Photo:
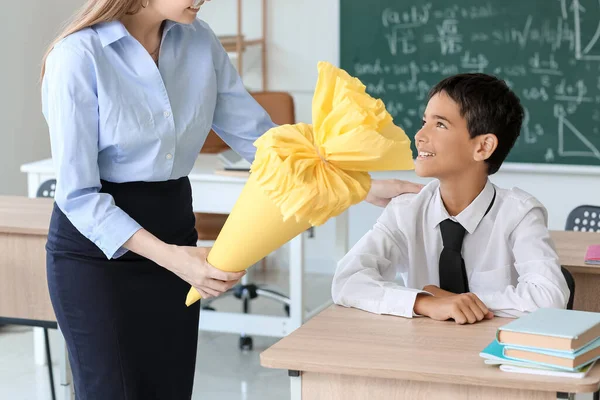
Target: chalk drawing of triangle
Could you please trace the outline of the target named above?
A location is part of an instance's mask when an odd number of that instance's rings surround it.
[[[594,19],[587,19],[583,18],[583,14],[590,12],[588,15],[594,15],[595,11],[591,10],[586,12],[587,7],[594,7],[593,3],[586,4],[586,8],[583,8],[580,3],[580,0],[572,0],[572,6],[574,20],[573,22],[575,38],[575,48],[576,58],[581,60],[596,61],[600,61],[600,55],[590,53],[598,53],[599,51],[597,44],[600,39],[600,22],[598,23],[594,34],[585,47],[581,49],[582,46],[585,42],[586,38],[582,37],[582,25],[586,25],[586,31],[590,31],[589,27],[590,21],[594,21]],[[600,0],[596,2],[600,5]]]
[[[597,147],[586,138],[569,120],[564,117],[558,117],[559,155],[565,157],[594,157],[600,159],[600,152]],[[569,139],[565,144],[565,138]]]

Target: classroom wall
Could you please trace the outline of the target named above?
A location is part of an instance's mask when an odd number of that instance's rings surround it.
[[[41,58],[47,46],[57,33],[59,27],[84,0],[61,0],[59,1],[3,1],[1,14],[3,18],[0,39],[0,48],[2,52],[0,69],[0,194],[26,195],[26,176],[19,171],[20,164],[50,157],[50,147],[46,124],[41,111],[39,77]]]
[[[267,19],[269,90],[278,90],[290,92],[294,96],[298,121],[310,122],[311,118],[310,106],[314,87],[317,77],[317,62],[322,60],[338,64],[339,34],[338,22],[339,4],[337,0],[268,0]],[[205,3],[198,16],[205,20],[218,35],[234,34],[236,30],[237,0],[215,0]],[[261,33],[261,0],[243,0],[243,31],[248,38],[257,38]],[[243,75],[246,86],[252,89],[260,89],[261,81],[261,73],[260,48],[256,47],[248,50],[244,57]]]
[[[268,26],[270,30],[268,34],[270,82],[270,89],[288,91],[295,97],[298,121],[310,122],[310,104],[317,75],[316,66],[318,61],[325,60],[338,64],[339,52],[339,2],[335,0],[325,0],[281,1],[269,0]],[[531,193],[544,203],[549,212],[549,228],[554,229],[563,229],[569,210],[580,204],[600,204],[600,168],[589,174],[590,169],[577,172],[535,172],[503,170],[492,177],[492,181],[499,186],[508,188],[516,186]],[[335,266],[332,251],[334,244],[334,226],[331,221],[316,230],[315,238],[306,240],[307,271],[331,273]],[[232,34],[235,30],[235,0],[220,0],[205,4],[201,17],[208,21],[218,34]],[[373,224],[382,210],[368,204],[360,204],[350,209],[350,244],[354,244]],[[245,31],[250,36],[260,34],[260,0],[244,0],[244,17]],[[247,86],[256,87],[260,84],[260,71],[259,52],[250,52],[244,70]],[[411,172],[375,174],[376,177],[392,177],[423,182]],[[286,251],[280,251],[278,261],[281,266],[286,263]]]
[[[0,36],[0,45],[10,62],[0,63],[0,86],[3,90],[0,99],[0,120],[2,124],[0,131],[0,194],[26,194],[26,176],[18,171],[22,163],[45,158],[50,155],[47,129],[40,111],[38,78],[39,57],[48,41],[54,36],[57,27],[83,0],[63,0],[59,2],[7,2],[3,7],[3,15],[12,15],[2,23],[7,34]],[[301,1],[281,0],[268,0],[268,42],[269,89],[288,91],[294,96],[298,121],[310,122],[312,93],[317,76],[316,67],[318,61],[325,60],[338,64],[339,42],[339,2],[332,0],[305,0]],[[502,187],[518,186],[539,198],[550,211],[549,225],[551,229],[561,229],[569,210],[580,204],[600,204],[600,174],[529,172],[501,172],[491,179]],[[307,240],[307,270],[331,273],[335,265],[332,252],[334,240],[334,225],[330,222],[316,229],[315,238]],[[235,30],[235,0],[217,0],[205,4],[200,16],[207,21],[218,34],[232,34]],[[368,204],[360,204],[350,209],[350,244],[354,243],[371,227],[381,210]],[[244,30],[250,38],[260,34],[260,0],[244,0]],[[246,83],[250,88],[260,88],[260,54],[257,48],[250,49],[245,60],[244,74]],[[410,172],[398,173],[376,174],[377,177],[392,177],[420,181]],[[280,264],[285,264],[285,250],[280,253]]]

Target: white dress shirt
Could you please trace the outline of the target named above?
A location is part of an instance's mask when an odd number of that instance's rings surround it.
[[[467,231],[463,242],[462,255],[465,262],[470,291],[478,296],[496,316],[517,317],[540,308],[565,308],[569,297],[569,290],[561,271],[559,261],[547,228],[547,212],[541,203],[529,194],[516,188],[509,190],[497,188],[489,181],[475,200],[456,217],[450,217],[440,196],[439,181],[435,180],[427,185],[419,194],[406,194],[392,200],[374,226],[350,251],[339,263],[333,280],[332,295],[336,304],[376,313],[412,317],[416,297],[426,285],[439,285],[439,258],[443,247],[439,224],[448,217],[462,225]],[[493,199],[493,205],[486,216],[486,213]]]

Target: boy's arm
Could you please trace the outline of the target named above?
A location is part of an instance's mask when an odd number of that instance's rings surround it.
[[[427,292],[420,290],[408,288],[394,281],[398,272],[403,273],[408,272],[408,254],[406,238],[401,231],[401,223],[394,210],[402,207],[393,200],[372,229],[364,236],[360,240],[339,263],[333,279],[332,290],[332,297],[336,304],[348,307],[352,307],[379,314],[388,314],[412,318],[414,305],[417,294]]]
[[[561,267],[547,228],[545,208],[536,201],[510,235],[509,243],[512,247],[515,263],[515,267],[519,275],[517,286],[510,286],[502,291],[475,293],[495,315],[517,317],[540,308],[565,308],[569,297],[569,290],[561,271]]]

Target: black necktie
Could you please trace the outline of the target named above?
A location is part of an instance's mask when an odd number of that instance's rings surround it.
[[[440,287],[442,289],[457,294],[469,292],[469,288],[465,265],[461,253],[463,241],[466,231],[462,225],[449,219],[447,219],[441,222],[440,227],[443,244],[443,249],[440,256],[439,265]]]

